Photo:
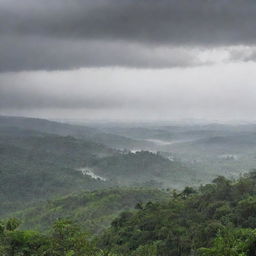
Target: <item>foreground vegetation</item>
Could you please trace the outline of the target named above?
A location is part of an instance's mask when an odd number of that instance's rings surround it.
[[[95,237],[89,237],[84,231],[84,227],[73,223],[69,220],[58,220],[48,232],[22,231],[18,229],[19,223],[16,219],[11,219],[1,224],[0,233],[1,255],[31,255],[36,256],[47,255],[58,256],[63,255],[68,256],[72,255],[87,256],[105,255],[140,256],[188,256],[192,255],[203,256],[256,256],[256,172],[252,172],[233,182],[223,177],[216,178],[213,183],[201,187],[196,190],[187,186],[181,193],[174,191],[170,192],[168,201],[157,202],[137,203],[135,209],[122,212],[118,217],[114,219],[110,227],[102,234]]]
[[[253,172],[233,182],[223,177],[219,177],[214,180],[212,184],[202,186],[197,190],[188,187],[181,193],[173,192],[172,198],[168,202],[156,203],[150,202],[142,206],[136,212],[123,212],[117,219],[113,221],[112,225],[99,240],[99,245],[104,248],[127,255],[137,254],[142,250],[155,250],[155,255],[164,256],[191,255],[255,255],[255,248],[256,208],[256,172]]]
[[[104,252],[96,247],[93,242],[88,239],[87,233],[81,231],[78,225],[73,224],[71,221],[65,220],[60,220],[53,225],[52,229],[48,235],[33,231],[21,231],[17,230],[20,222],[16,219],[11,219],[0,225],[0,255],[3,256],[75,256],[73,255],[82,256],[102,256],[106,255]]]

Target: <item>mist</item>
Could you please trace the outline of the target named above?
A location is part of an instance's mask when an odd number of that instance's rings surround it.
[[[95,69],[82,69],[70,71],[34,72],[8,73],[0,75],[0,107],[2,115],[22,115],[49,118],[67,118],[90,119],[121,120],[180,120],[189,118],[222,121],[230,121],[234,120],[249,121],[254,121],[254,110],[256,106],[256,89],[253,82],[256,76],[254,71],[256,66],[254,63],[238,63],[234,64],[212,65],[203,67],[167,69],[142,69],[107,68]]]

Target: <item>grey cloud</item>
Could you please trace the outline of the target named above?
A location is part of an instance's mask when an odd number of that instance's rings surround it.
[[[120,42],[105,42],[104,44],[100,41],[65,40],[57,39],[47,39],[40,37],[19,37],[5,36],[0,39],[0,71],[5,72],[9,71],[32,70],[58,70],[73,69],[83,67],[90,67],[121,66],[143,68],[186,67],[200,64],[196,58],[188,49],[182,48],[173,49],[166,47],[157,48],[151,47],[143,47],[137,44],[128,44]]]
[[[169,67],[179,67],[201,65],[189,50],[194,47],[201,47],[205,48],[235,45],[254,45],[256,41],[255,25],[256,5],[255,0],[226,0],[220,1],[210,0],[86,0],[0,0],[0,72],[9,71],[32,70],[47,70],[72,69],[82,67],[95,67],[114,66],[158,68]],[[176,48],[186,48],[182,50]]]
[[[194,0],[190,1],[186,0],[115,0],[46,0],[42,1],[28,0],[21,1],[15,0],[5,1],[0,13],[1,33],[33,34],[54,37],[96,39],[119,40],[125,40],[138,42],[191,45],[203,45],[248,44],[255,43],[256,36],[254,32],[255,25],[256,3],[254,0],[225,0],[221,1],[211,0]]]
[[[251,61],[255,62],[256,60],[256,47],[237,47],[239,48],[231,49],[229,52],[229,59],[232,61],[238,61],[247,62]]]
[[[158,119],[187,118],[191,117],[212,119],[221,118],[254,119],[256,101],[255,76],[255,63],[241,64],[237,63],[231,65],[213,66],[183,69],[161,70],[112,69],[108,68],[98,69],[85,69],[61,72],[25,72],[0,74],[0,114],[31,115],[38,116],[90,118],[97,119],[121,119],[134,118],[142,119],[153,118]]]
[[[23,81],[20,81],[20,85],[16,85],[8,83],[7,82],[5,86],[1,85],[0,88],[0,110],[14,110],[18,111],[22,110],[45,109],[61,109],[65,110],[76,109],[87,109],[91,110],[96,109],[110,109],[122,106],[123,104],[121,99],[116,98],[101,94],[101,95],[90,92],[90,89],[87,88],[86,94],[82,91],[78,91],[74,94],[72,94],[72,88],[75,88],[72,85],[59,87],[58,89],[50,88],[55,86],[52,84],[49,86],[45,86],[48,90],[44,90],[41,85],[32,85],[28,82],[25,86]]]

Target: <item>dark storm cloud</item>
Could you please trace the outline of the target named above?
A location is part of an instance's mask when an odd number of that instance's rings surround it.
[[[200,45],[211,44],[242,44],[255,43],[256,36],[255,29],[256,2],[252,0],[159,0],[48,0],[41,1],[31,0],[18,1],[20,0],[4,0],[2,6],[0,14],[1,33],[35,34],[53,37],[99,39],[136,41],[187,45],[190,44]]]
[[[109,42],[72,40],[46,39],[36,36],[31,37],[17,36],[13,37],[5,36],[0,39],[0,71],[39,70],[58,70],[73,69],[83,67],[92,67],[121,66],[141,68],[145,67],[150,68],[180,67],[196,65],[196,58],[186,50],[181,49],[155,48],[144,47],[134,44],[124,44],[120,42]]]
[[[163,47],[201,47],[205,48],[210,47],[236,45],[252,45],[256,43],[255,23],[256,7],[255,0],[135,0],[22,0],[0,0],[0,71],[10,71],[34,69],[67,69],[88,66],[94,67],[101,66],[166,67],[196,65],[197,61],[181,54],[181,57],[174,53],[168,55],[158,51],[149,51]]]

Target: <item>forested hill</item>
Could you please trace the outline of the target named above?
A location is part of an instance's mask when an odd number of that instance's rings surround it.
[[[88,217],[89,211],[78,206],[87,205],[95,215],[94,220],[101,216],[102,211],[110,212],[105,208],[112,199],[116,206],[116,193],[103,192],[106,202],[100,200],[98,204],[95,200],[102,192],[95,192],[90,195],[82,194],[76,198],[68,197],[55,202],[45,208],[51,211],[55,208],[56,213],[61,213],[58,209],[62,205],[68,206],[66,210],[78,221],[77,216],[84,216],[85,219],[80,218],[79,222],[74,222],[70,219],[58,219],[46,234],[35,231],[19,230],[20,221],[14,218],[0,223],[0,249],[1,255],[14,255],[53,256],[68,255],[91,256],[214,256],[256,256],[256,172],[252,172],[236,181],[232,181],[222,177],[217,178],[210,184],[202,186],[197,189],[187,187],[181,192],[175,191],[169,192],[169,199],[159,202],[137,203],[136,209],[123,211],[119,216],[112,221],[111,227],[97,237],[90,237],[83,229],[89,226]],[[123,199],[132,202],[136,192],[126,193],[122,191],[117,192],[118,206]],[[32,211],[34,218],[39,217],[38,221],[42,220],[41,209]],[[142,194],[142,199],[147,199],[147,194]],[[48,213],[46,219],[54,214]],[[97,204],[93,208],[93,200]],[[158,194],[152,194],[154,198]]]
[[[173,190],[172,198],[167,202],[150,202],[142,206],[136,211],[128,211],[124,212],[116,219],[112,223],[112,227],[106,231],[104,235],[99,238],[99,247],[127,256],[129,255],[184,256],[196,255],[205,256],[256,256],[256,172],[252,172],[236,181],[230,181],[223,177],[219,177],[214,180],[212,184],[202,186],[196,190],[189,187],[185,188],[180,194]]]
[[[121,185],[141,187],[141,186],[150,187],[183,187],[189,182],[199,183],[198,176],[190,169],[177,161],[171,161],[159,155],[148,152],[125,153],[118,150],[109,148],[104,145],[68,136],[62,136],[35,131],[27,130],[15,127],[0,127],[0,159],[1,163],[0,168],[0,200],[1,206],[0,211],[0,215],[4,215],[41,200],[51,199],[71,193],[86,190],[94,190]]]
[[[69,195],[64,197],[39,203],[35,206],[19,212],[15,213],[15,216],[22,220],[22,229],[35,229],[45,231],[59,219],[64,218],[68,218],[80,224],[81,227],[93,234],[98,233],[110,225],[113,220],[121,211],[133,209],[138,204],[145,203],[149,201],[161,201],[169,199],[169,193],[160,190],[147,188],[112,188],[110,189],[101,190],[90,192],[87,191]]]
[[[28,203],[36,202],[36,201],[50,198],[81,190],[90,190],[109,186],[108,182],[103,182],[81,173],[76,168],[87,165],[100,157],[104,157],[114,154],[116,151],[94,143],[75,139],[71,137],[62,137],[54,135],[40,134],[40,136],[34,134],[31,136],[20,136],[19,132],[19,136],[9,135],[11,136],[0,135],[0,159],[1,163],[0,168],[0,201],[1,205],[0,214],[2,215],[25,206]]]
[[[51,121],[44,119],[34,118],[20,117],[16,117],[0,116],[0,130],[9,130],[13,128],[19,129],[20,132],[24,134],[28,131],[30,131],[32,135],[34,132],[38,132],[57,135],[62,136],[71,136],[76,138],[85,140],[90,141],[96,143],[103,144],[109,147],[118,148],[126,148],[140,146],[146,146],[151,144],[151,143],[133,139],[118,135],[103,132],[99,129],[78,125],[73,125],[59,122]]]
[[[168,159],[163,157],[159,154],[152,153],[147,151],[141,151],[135,153],[119,154],[99,159],[95,162],[95,166],[94,168],[96,172],[114,181],[120,185],[131,185],[135,186],[142,185],[146,186],[151,184],[152,186],[170,188],[180,188],[184,187],[188,184],[200,184],[200,173],[190,169],[189,167],[176,160],[171,161]]]

